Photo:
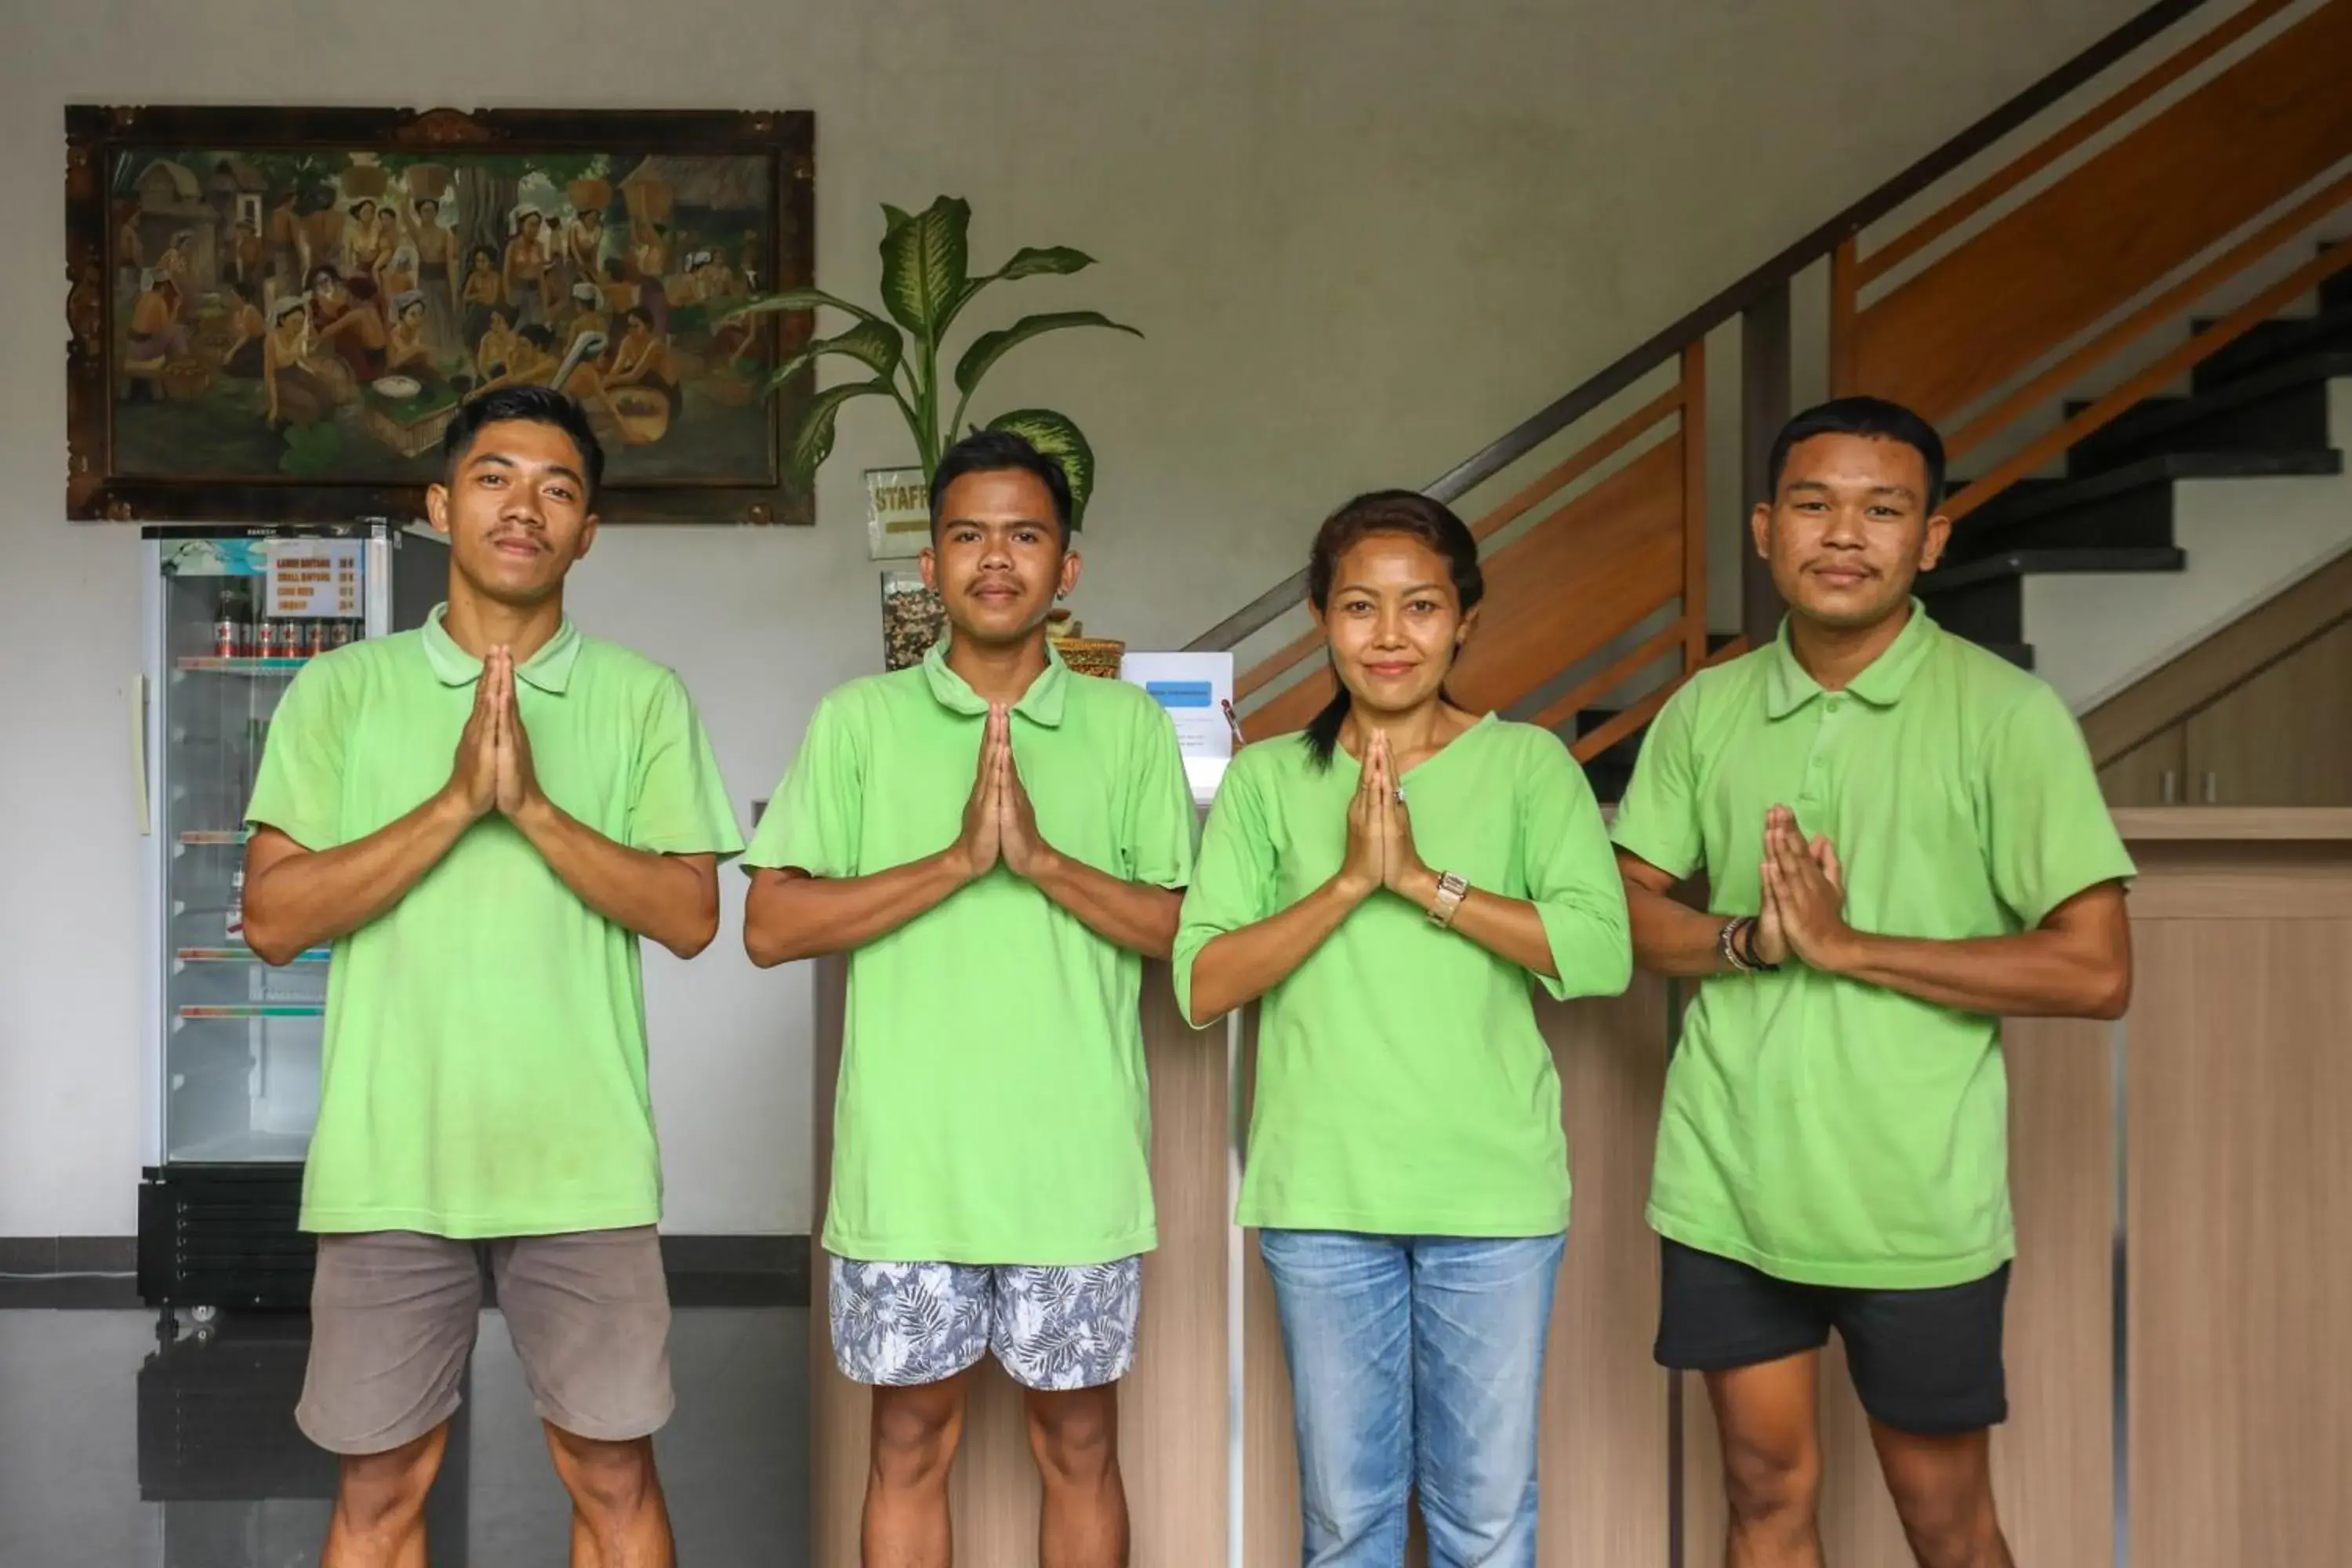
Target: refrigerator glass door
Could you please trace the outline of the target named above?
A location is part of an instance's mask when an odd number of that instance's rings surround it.
[[[294,676],[310,658],[366,634],[370,551],[367,538],[169,537],[160,542],[161,663],[157,689],[163,755],[152,829],[163,839],[163,1158],[172,1163],[301,1161],[316,1119],[329,951],[320,946],[280,969],[265,966],[246,944],[243,928],[243,822],[271,721]]]

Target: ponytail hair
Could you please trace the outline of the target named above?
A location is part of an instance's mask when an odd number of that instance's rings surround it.
[[[1483,597],[1484,585],[1475,537],[1459,517],[1443,503],[1413,490],[1390,489],[1361,494],[1329,515],[1318,529],[1312,547],[1307,575],[1307,600],[1318,619],[1326,610],[1339,562],[1357,543],[1376,534],[1413,538],[1444,559],[1464,616],[1475,608]],[[1339,734],[1351,706],[1351,695],[1341,682],[1335,695],[1309,722],[1304,732],[1311,763],[1320,771],[1332,765]],[[1441,689],[1441,699],[1452,700]]]

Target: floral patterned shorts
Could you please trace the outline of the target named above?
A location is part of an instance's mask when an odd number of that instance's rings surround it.
[[[1076,1267],[860,1261],[831,1257],[829,1270],[832,1338],[837,1364],[851,1381],[876,1386],[913,1386],[943,1381],[971,1367],[991,1350],[1016,1383],[1040,1391],[1067,1391],[1115,1383],[1133,1365],[1139,1309],[1140,1258]]]

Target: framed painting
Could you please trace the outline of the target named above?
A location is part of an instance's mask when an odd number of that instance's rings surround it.
[[[601,513],[608,521],[811,522],[812,499],[787,479],[782,437],[813,393],[812,374],[769,394],[772,371],[808,341],[809,314],[736,316],[732,307],[758,294],[813,285],[814,119],[809,113],[77,107],[68,108],[68,515],[74,519],[277,521],[420,515],[445,429],[466,397],[519,382],[560,387],[584,406],[608,456]]]

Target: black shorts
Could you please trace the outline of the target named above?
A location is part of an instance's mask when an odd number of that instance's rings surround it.
[[[1709,1373],[1759,1364],[1825,1346],[1832,1328],[1843,1341],[1855,1389],[1867,1414],[1888,1427],[1922,1436],[1959,1435],[2000,1425],[2007,1416],[2002,1342],[2009,1264],[1982,1279],[1952,1287],[1918,1289],[1835,1289],[1785,1281],[1747,1265],[1662,1238],[1662,1299],[1655,1359],[1669,1369]]]

